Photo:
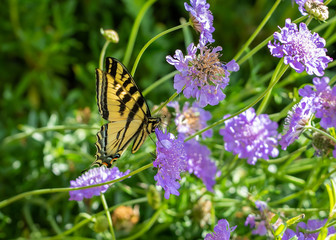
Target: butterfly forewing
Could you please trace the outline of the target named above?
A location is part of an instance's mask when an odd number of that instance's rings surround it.
[[[97,149],[96,160],[93,164],[111,166],[111,162],[119,157],[134,138],[132,153],[136,152],[144,142],[146,138],[160,122],[158,118],[152,118],[147,104],[143,96],[134,81],[132,77],[124,66],[117,60],[113,58],[106,58],[106,72],[96,68],[96,86],[98,110],[103,118],[110,122],[103,125],[97,135],[97,141],[96,145]],[[153,122],[157,123],[154,126]]]

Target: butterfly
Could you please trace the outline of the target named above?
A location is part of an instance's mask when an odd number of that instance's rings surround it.
[[[157,117],[152,117],[146,101],[131,75],[123,64],[115,58],[106,57],[106,73],[100,69],[96,69],[96,87],[97,103],[99,112],[102,117],[110,122],[103,125],[97,135],[96,149],[97,148],[96,158],[92,165],[111,167],[113,162],[119,158],[133,140],[132,153],[135,153],[141,147],[148,135],[154,132],[162,120]]]

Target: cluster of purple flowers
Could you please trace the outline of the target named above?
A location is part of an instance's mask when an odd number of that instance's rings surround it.
[[[225,122],[225,128],[220,130],[220,133],[223,137],[225,144],[225,149],[236,154],[241,158],[248,158],[247,163],[254,165],[258,158],[269,159],[269,156],[276,157],[279,153],[277,148],[278,142],[278,134],[277,130],[278,126],[276,122],[272,122],[266,114],[262,114],[257,116],[254,109],[250,108],[236,117],[230,119]],[[228,116],[223,117],[227,118]]]
[[[228,221],[225,219],[220,219],[217,224],[214,228],[214,233],[208,233],[205,238],[205,240],[229,240],[230,238],[231,232],[233,232],[236,228],[237,226],[230,228]]]
[[[280,58],[284,57],[284,63],[290,65],[296,72],[300,73],[305,70],[310,75],[314,74],[318,76],[324,76],[324,71],[328,65],[328,63],[332,61],[332,58],[326,55],[326,51],[327,51],[324,47],[326,43],[324,39],[320,37],[317,33],[312,34],[304,23],[300,23],[300,27],[299,30],[295,23],[291,23],[291,19],[286,19],[285,27],[280,28],[281,32],[274,32],[274,43],[269,42],[268,46],[273,56]]]
[[[257,235],[264,236],[267,234],[266,219],[263,218],[266,218],[265,214],[267,209],[267,205],[266,202],[260,201],[258,200],[254,202],[256,207],[260,212],[260,214],[263,219],[261,220],[256,223],[255,218],[256,220],[256,216],[252,214],[249,214],[247,217],[244,225],[247,226],[248,226],[249,224],[250,228],[255,228],[252,232],[253,235]]]

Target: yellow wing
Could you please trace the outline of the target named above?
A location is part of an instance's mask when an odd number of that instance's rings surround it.
[[[97,134],[97,139],[96,146],[97,150],[96,161],[92,164],[111,166],[112,162],[119,158],[134,138],[134,142],[131,153],[135,153],[143,143],[148,135],[153,132],[160,122],[160,118],[152,118],[148,106],[143,96],[134,81],[132,77],[124,66],[117,59],[111,58],[106,58],[106,72],[96,68],[96,81],[97,103],[99,111],[102,117],[110,122],[102,126],[100,131]]]

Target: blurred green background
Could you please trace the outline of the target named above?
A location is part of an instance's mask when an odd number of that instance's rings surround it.
[[[95,134],[102,121],[97,111],[95,95],[95,70],[98,66],[99,55],[105,40],[100,33],[100,28],[113,29],[118,32],[120,40],[118,44],[110,44],[105,56],[112,56],[122,60],[134,21],[145,0],[102,0],[64,1],[40,0],[31,1],[19,0],[2,1],[0,12],[0,64],[1,68],[0,83],[1,100],[0,133],[1,144],[0,155],[0,200],[31,190],[46,188],[69,187],[69,181],[74,179],[93,161],[95,153]],[[0,210],[0,238],[6,239],[20,237],[30,238],[54,235],[65,230],[74,223],[79,211],[94,212],[102,206],[93,207],[91,200],[80,203],[68,200],[68,193],[35,196],[14,203]],[[229,62],[256,28],[273,4],[271,0],[213,0],[209,0],[216,30],[214,34],[215,44],[223,47],[222,61]],[[146,50],[137,68],[135,79],[141,89],[145,89],[150,84],[174,70],[165,60],[166,55],[173,55],[177,48],[185,52],[185,43],[182,31],[177,31],[159,39]],[[189,19],[182,0],[159,0],[146,13],[140,27],[128,67],[130,69],[142,46],[155,35],[179,24],[179,17]],[[254,59],[245,64],[232,80],[226,94],[234,93],[249,80],[252,85],[273,69],[278,60],[269,57],[267,61],[262,60],[270,54],[265,47]],[[285,18],[296,18],[300,16],[296,6],[292,7],[290,0],[284,0],[264,29],[250,46],[253,47],[272,34],[278,25],[283,26]],[[153,183],[152,175],[141,174],[136,178],[127,180],[127,186],[122,183],[116,185],[123,191],[110,190],[107,197],[110,205],[144,195],[145,190],[137,185],[138,190],[126,189],[138,182]],[[8,142],[2,142],[6,137],[19,133],[29,133],[31,129],[59,125],[70,126],[76,124],[84,124],[92,128],[36,133],[26,138]],[[153,144],[148,144],[138,158],[128,155],[118,162],[118,166],[123,172],[127,169],[135,170],[150,159],[147,149],[153,150]],[[172,78],[147,96],[150,106],[161,103],[174,93]],[[164,232],[168,239],[176,234],[188,239],[197,238],[202,230],[198,229],[192,232],[173,232],[167,227]],[[227,104],[227,110],[214,112],[214,121],[220,119],[225,113],[237,110],[245,104],[243,99],[237,104]],[[151,216],[154,211],[145,203],[141,208],[141,221]],[[95,236],[90,229],[84,229],[80,236]],[[329,48],[329,55],[335,58],[335,44]],[[191,30],[195,40],[198,35]],[[282,106],[272,109],[278,111]]]

